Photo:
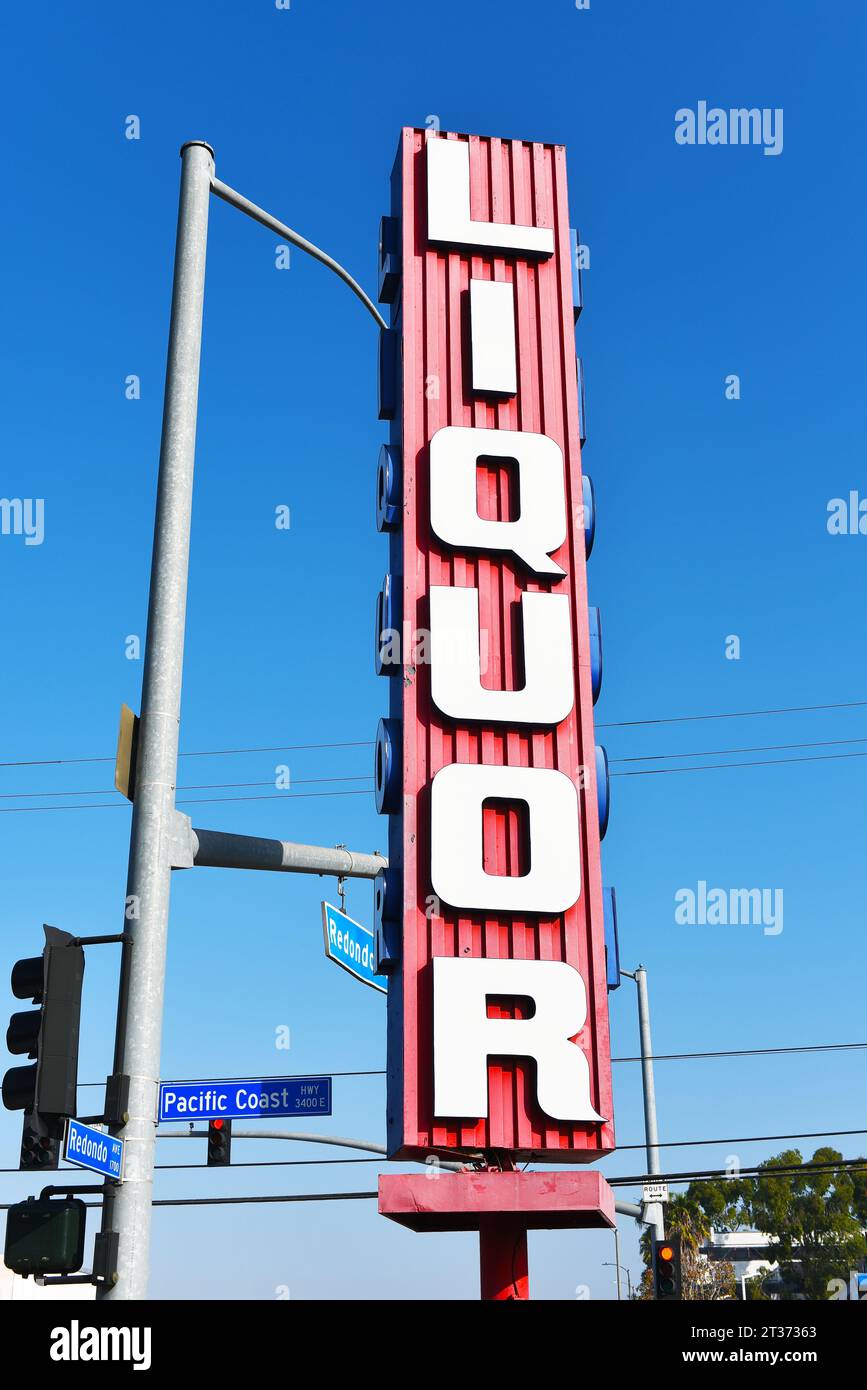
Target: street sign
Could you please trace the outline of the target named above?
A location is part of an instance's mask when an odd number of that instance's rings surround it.
[[[384,978],[374,975],[374,935],[372,930],[348,917],[344,912],[330,904],[322,901],[322,914],[326,956],[359,980],[380,992],[388,992]]]
[[[74,1118],[68,1118],[66,1127],[63,1156],[65,1161],[121,1182],[123,1178],[124,1141],[96,1128],[86,1125]]]
[[[159,1121],[174,1120],[199,1120],[324,1115],[332,1115],[332,1077],[306,1077],[263,1078],[174,1082],[161,1082],[159,1090]]]
[[[115,780],[115,788],[131,802],[134,798],[135,776],[140,722],[139,717],[126,705],[122,703],[116,757]]]
[[[669,1201],[669,1191],[668,1184],[663,1182],[643,1184],[642,1202],[646,1204],[651,1203],[665,1203]]]

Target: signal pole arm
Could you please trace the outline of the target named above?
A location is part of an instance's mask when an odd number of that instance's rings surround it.
[[[193,861],[195,866],[263,870],[337,876],[347,878],[375,879],[379,872],[389,866],[387,858],[376,853],[366,854],[343,849],[293,843],[267,838],[200,829],[192,829]]]

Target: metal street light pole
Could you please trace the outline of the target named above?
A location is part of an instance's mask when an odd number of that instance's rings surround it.
[[[621,1271],[626,1274],[628,1295],[629,1302],[632,1298],[631,1276],[629,1268],[620,1264],[619,1229],[615,1226],[614,1230],[615,1244],[615,1262],[603,1261],[603,1267],[614,1267],[616,1271],[617,1300],[622,1301],[622,1286],[620,1276]]]
[[[132,939],[123,946],[114,1071],[130,1078],[128,1120],[124,1128],[125,1174],[122,1186],[106,1185],[102,1230],[118,1232],[117,1283],[100,1289],[101,1299],[144,1299],[147,1289],[156,1113],[171,872],[169,845],[176,812],[175,799],[202,322],[210,188],[214,171],[213,152],[205,143],[192,142],[181,148],[182,167],[143,684],[124,929]]]
[[[195,831],[175,805],[194,463],[209,205],[212,192],[326,265],[357,295],[381,329],[386,326],[379,310],[343,266],[290,228],[215,178],[214,150],[203,141],[190,141],[181,148],[182,165],[156,512],[128,875],[113,1075],[130,1079],[124,1118],[112,1114],[112,1132],[121,1132],[126,1144],[123,1184],[105,1184],[102,1232],[119,1236],[113,1279],[99,1286],[100,1299],[144,1299],[147,1292],[154,1156],[171,872],[195,864],[374,877],[387,861],[376,856],[207,831]]]
[[[660,1164],[650,1023],[646,970],[640,964],[634,972],[620,971],[635,981],[637,988],[646,1144],[647,1171],[650,1176],[661,1172]],[[662,1203],[646,1203],[644,1219],[658,1240],[664,1238],[664,1209]]]

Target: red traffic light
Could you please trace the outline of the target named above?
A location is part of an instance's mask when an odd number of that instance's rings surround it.
[[[217,1118],[209,1120],[208,1132],[207,1166],[228,1166],[231,1161],[231,1144],[232,1124],[231,1119]]]

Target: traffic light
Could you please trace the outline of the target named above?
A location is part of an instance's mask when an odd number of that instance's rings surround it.
[[[8,1210],[4,1254],[4,1262],[7,1268],[22,1276],[53,1274],[70,1274],[81,1270],[84,1259],[86,1206],[83,1201],[67,1196],[60,1199],[42,1197],[11,1205]]]
[[[229,1166],[231,1161],[231,1120],[218,1118],[209,1121],[208,1136],[207,1166]]]
[[[681,1243],[679,1235],[663,1239],[654,1239],[652,1243],[654,1294],[656,1301],[678,1301],[682,1299],[681,1256]]]
[[[84,951],[71,934],[45,925],[46,944],[41,956],[18,961],[13,967],[11,978],[12,994],[18,999],[29,999],[40,1007],[12,1014],[6,1036],[7,1048],[12,1054],[32,1058],[32,1065],[12,1068],[5,1074],[2,1084],[2,1098],[6,1109],[27,1111],[37,1121],[45,1117],[51,1122],[76,1113],[76,1097],[81,997],[84,968]]]
[[[44,1123],[34,1122],[32,1117],[25,1113],[19,1163],[19,1170],[32,1171],[46,1171],[59,1168],[60,1142],[59,1135],[47,1132],[48,1128]]]

